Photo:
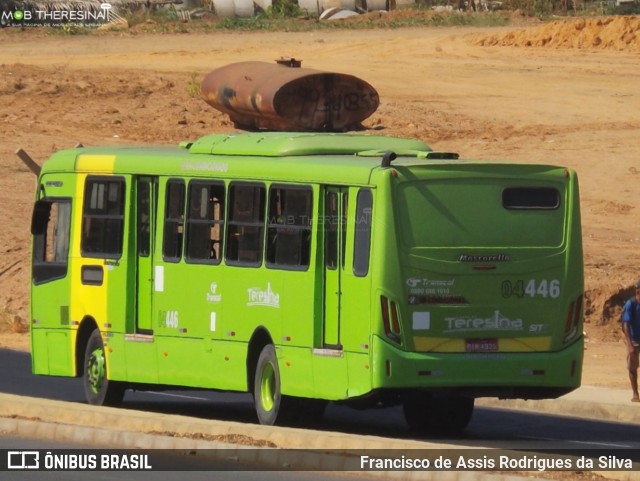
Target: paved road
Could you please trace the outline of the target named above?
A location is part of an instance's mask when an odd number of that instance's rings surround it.
[[[500,409],[476,408],[473,419],[463,437],[459,439],[447,439],[446,443],[482,447],[536,449],[613,449],[640,448],[637,425]],[[125,397],[124,408],[242,422],[255,422],[252,400],[249,395],[235,394],[225,394],[197,391],[170,391],[166,392],[128,392]],[[80,379],[44,377],[32,375],[29,354],[0,349],[0,392],[74,402],[84,403]],[[408,439],[410,435],[403,420],[401,410],[396,408],[362,411],[331,405],[328,410],[322,430]]]

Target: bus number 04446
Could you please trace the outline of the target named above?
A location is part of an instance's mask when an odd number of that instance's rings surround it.
[[[560,281],[556,279],[552,280],[548,280],[544,279],[539,281],[532,279],[527,281],[523,280],[518,280],[514,282],[510,281],[504,281],[501,286],[501,293],[504,298],[517,297],[521,298],[525,296],[534,297],[541,297],[545,298],[549,297],[554,299],[560,297]]]

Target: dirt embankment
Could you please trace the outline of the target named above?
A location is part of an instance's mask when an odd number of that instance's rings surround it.
[[[604,18],[590,18],[570,19],[558,21],[532,28],[524,29],[488,36],[484,36],[475,41],[476,45],[489,46],[544,47],[552,48],[595,49],[605,49],[621,51],[640,51],[640,17],[606,17]]]

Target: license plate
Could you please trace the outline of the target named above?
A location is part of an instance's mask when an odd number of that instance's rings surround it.
[[[498,339],[465,339],[465,350],[468,352],[493,352],[498,351]]]

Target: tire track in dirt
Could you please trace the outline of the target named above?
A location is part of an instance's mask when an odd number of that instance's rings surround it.
[[[2,277],[6,274],[12,269],[18,265],[22,263],[22,262],[20,259],[9,266],[5,268],[1,268],[0,266],[0,277]],[[22,268],[18,268],[19,271]]]

